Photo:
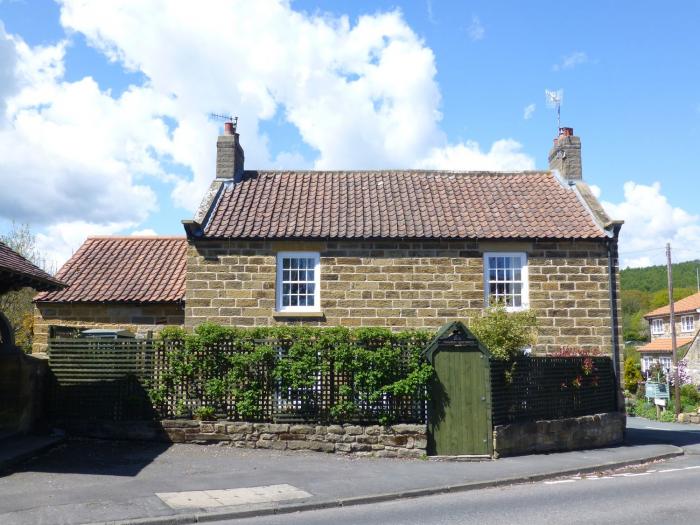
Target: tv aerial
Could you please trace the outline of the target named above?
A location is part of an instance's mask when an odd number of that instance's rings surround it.
[[[209,119],[223,122],[232,124],[233,130],[235,133],[237,126],[238,116],[234,116],[236,117],[226,114],[209,113]]]
[[[563,100],[563,89],[555,90],[547,90],[546,88],[545,93],[546,103],[548,107],[556,109],[557,117],[557,131],[561,130],[561,124],[560,113],[561,107]]]

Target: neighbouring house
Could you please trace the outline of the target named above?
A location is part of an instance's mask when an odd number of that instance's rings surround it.
[[[617,243],[621,222],[610,220],[582,178],[581,143],[570,128],[562,128],[549,154],[550,171],[480,172],[417,170],[347,171],[260,171],[244,169],[244,153],[233,123],[227,123],[217,143],[216,176],[193,219],[183,221],[189,246],[186,277],[185,324],[190,328],[207,321],[236,326],[260,326],[290,323],[325,325],[435,328],[447,321],[479,316],[491,301],[502,301],[511,310],[530,308],[537,312],[541,332],[535,352],[552,352],[564,345],[605,351],[618,357],[620,340]]]
[[[34,352],[42,352],[46,350],[49,337],[68,335],[82,329],[105,328],[116,330],[127,330],[141,337],[166,325],[182,325],[184,321],[184,308],[187,243],[184,237],[90,237],[85,242],[57,273],[57,278],[70,285],[66,290],[40,293],[35,299]]]
[[[677,355],[678,359],[686,359],[688,371],[694,383],[700,384],[700,292],[674,302],[674,309]],[[672,364],[672,347],[670,313],[670,304],[647,313],[645,317],[649,324],[651,339],[650,343],[638,348],[641,358],[642,372],[646,372],[655,363],[660,363],[665,369],[670,369]]]

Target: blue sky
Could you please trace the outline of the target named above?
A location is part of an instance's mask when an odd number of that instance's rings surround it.
[[[89,234],[147,232],[176,235],[212,176],[217,124],[206,119],[207,111],[238,113],[247,167],[326,168],[430,167],[456,169],[501,169],[546,168],[546,156],[556,130],[555,111],[545,106],[544,89],[563,89],[562,124],[574,127],[583,142],[584,179],[598,188],[609,212],[628,222],[623,231],[623,264],[642,265],[662,261],[664,242],[672,240],[678,259],[700,258],[699,168],[695,157],[700,136],[700,45],[696,37],[700,4],[692,2],[516,2],[379,1],[213,2],[193,13],[192,3],[103,1],[88,7],[77,1],[0,1],[0,70],[9,76],[0,92],[0,131],[10,157],[5,170],[0,166],[0,183],[17,187],[33,198],[0,202],[0,230],[13,219],[32,224],[44,249],[60,263]]]

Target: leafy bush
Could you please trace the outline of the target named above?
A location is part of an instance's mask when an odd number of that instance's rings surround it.
[[[213,407],[205,406],[200,406],[195,412],[195,418],[204,421],[210,421],[215,420],[215,415],[216,411]]]
[[[151,399],[161,414],[168,414],[175,408],[203,406],[241,419],[260,420],[268,418],[269,400],[276,395],[283,410],[286,405],[292,414],[338,421],[354,418],[375,419],[382,423],[391,423],[396,416],[388,402],[392,397],[405,396],[420,404],[427,396],[426,386],[433,373],[432,366],[420,359],[420,354],[431,338],[431,334],[419,331],[395,332],[381,328],[318,328],[295,326],[248,328],[224,327],[212,324],[202,324],[191,335],[179,328],[166,328],[160,334],[160,351],[164,353],[165,364],[150,392]],[[324,398],[326,413],[319,414],[320,384],[333,375],[337,386],[332,399]]]
[[[537,341],[537,317],[534,311],[529,310],[510,312],[501,304],[497,304],[487,309],[482,317],[472,319],[470,325],[472,331],[489,350],[493,358],[505,361],[509,361],[515,358],[524,349],[535,345]]]
[[[693,404],[697,405],[700,404],[700,393],[695,385],[691,384],[683,384],[680,389],[680,393],[683,404]]]
[[[639,382],[643,381],[643,377],[641,371],[641,366],[640,362],[632,357],[625,359],[624,366],[624,389],[633,394],[637,392]]]

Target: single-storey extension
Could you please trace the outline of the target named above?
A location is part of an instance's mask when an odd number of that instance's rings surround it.
[[[110,328],[129,331],[141,336],[167,325],[182,325],[184,321],[184,304],[187,243],[183,237],[90,237],[63,266],[56,277],[70,286],[64,290],[40,293],[35,299],[34,338],[33,352],[43,352],[47,349],[48,337],[68,335],[82,329],[97,328]]]

